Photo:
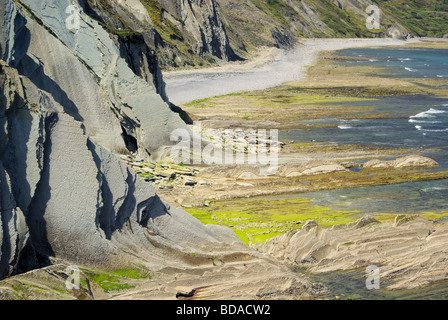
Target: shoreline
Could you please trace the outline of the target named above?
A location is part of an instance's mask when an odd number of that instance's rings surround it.
[[[393,81],[385,86],[399,89],[385,92],[376,88],[379,81],[384,84],[385,80],[371,75],[363,75],[364,70],[358,73],[354,70],[349,70],[350,77],[355,77],[356,85],[349,84],[348,90],[338,89],[332,91],[334,83],[342,87],[347,86],[347,67],[342,67],[339,75],[328,80],[328,72],[335,73],[331,60],[335,60],[333,52],[342,48],[390,45],[416,45],[436,39],[417,38],[409,40],[379,39],[325,39],[303,39],[302,44],[293,50],[277,52],[275,56],[290,56],[289,60],[282,58],[276,60],[291,63],[297,62],[299,58],[304,58],[295,67],[303,69],[298,80],[283,83],[277,87],[208,98],[194,106],[182,106],[186,112],[191,113],[193,119],[197,119],[199,113],[199,120],[208,128],[275,128],[282,130],[296,129],[300,127],[298,118],[294,118],[296,128],[289,122],[278,121],[270,116],[266,119],[249,119],[255,113],[272,113],[272,108],[281,110],[277,112],[288,109],[288,117],[291,112],[288,103],[289,87],[282,91],[283,87],[296,85],[305,89],[309,86],[322,85],[326,92],[310,93],[313,98],[317,94],[318,98],[309,102],[312,104],[322,104],[313,110],[306,107],[304,112],[299,108],[297,113],[306,112],[309,121],[310,114],[316,118],[329,115],[359,118],[360,114],[349,115],[345,107],[332,107],[332,111],[328,110],[323,99],[329,96],[344,101],[348,99],[361,100],[373,93],[381,95],[379,96],[401,94],[410,88],[398,81]],[[329,186],[313,177],[314,185],[294,184],[291,178],[300,166],[318,167],[315,163],[332,168],[320,174],[321,181],[328,181],[334,173],[347,177],[346,184],[350,187],[379,185],[391,183],[392,179],[396,183],[426,179],[431,180],[440,178],[439,173],[417,175],[407,178],[405,173],[385,170],[377,181],[367,175],[363,181],[353,175],[359,174],[350,170],[354,162],[374,160],[382,158],[395,158],[421,154],[412,149],[394,148],[381,148],[364,145],[354,145],[323,143],[285,143],[279,153],[279,163],[284,173],[264,178],[257,175],[254,166],[218,165],[191,167],[199,173],[195,175],[196,182],[185,187],[182,180],[171,183],[157,185],[159,194],[173,204],[185,207],[200,206],[207,201],[255,197],[260,196],[311,192],[339,188],[343,187],[344,177],[339,178]],[[272,60],[263,63],[263,59],[273,56],[274,49],[266,54],[258,56],[246,64],[228,64],[207,69],[173,71],[169,73],[173,79],[190,79],[199,75],[200,81],[205,80],[204,75],[215,75],[218,71],[233,72],[240,65],[245,65],[242,72],[251,75],[253,70],[266,71],[266,65],[273,64]],[[266,95],[281,96],[279,105],[268,104],[266,109],[252,103],[252,92],[257,100]],[[359,83],[376,89],[355,94],[352,90]],[[235,112],[240,112],[247,105],[252,108],[250,116],[237,116]],[[388,118],[388,114],[367,113],[363,116],[377,118]],[[307,94],[298,96],[293,92],[294,98],[308,98]],[[448,39],[437,39],[448,44]],[[241,101],[235,104],[235,100],[242,96]],[[307,68],[313,68],[311,76]],[[387,178],[390,173],[394,178]],[[222,100],[215,105],[217,99]],[[345,83],[338,80],[345,79]],[[231,114],[227,119],[226,115]]]
[[[361,146],[314,144],[303,143],[287,147],[287,151],[279,153],[286,175],[263,179],[256,176],[256,168],[212,166],[200,171],[196,177],[198,184],[193,186],[158,186],[158,193],[162,199],[182,207],[205,224],[221,224],[232,228],[239,237],[249,243],[249,247],[268,257],[272,257],[287,266],[302,268],[317,276],[328,274],[331,278],[338,272],[348,272],[352,270],[362,270],[371,265],[381,266],[381,277],[388,282],[384,289],[389,297],[394,297],[394,290],[413,288],[424,291],[431,285],[437,285],[447,280],[444,271],[446,267],[443,261],[437,258],[445,255],[444,247],[448,234],[448,223],[435,224],[436,218],[418,214],[414,215],[391,214],[381,221],[379,216],[365,216],[357,220],[352,217],[352,212],[334,211],[334,218],[326,207],[310,206],[299,197],[294,200],[283,200],[281,196],[290,193],[304,193],[322,190],[363,187],[423,180],[448,179],[448,172],[428,172],[426,167],[399,169],[380,169],[369,171],[364,168],[359,172],[350,171],[349,162],[355,159],[396,158],[415,153],[404,149],[371,149]],[[320,84],[319,80],[325,79],[326,68],[317,69],[317,78],[305,80],[307,63],[314,60],[313,67],[318,63],[319,53],[337,50],[347,44],[338,44],[338,48],[329,49],[328,44],[316,43],[308,53],[308,60],[302,61],[303,77],[294,81],[300,86]],[[296,168],[298,154],[305,160],[326,160],[325,166],[336,165],[330,171],[313,175],[294,176]],[[312,215],[326,220],[325,213],[329,213],[329,224],[316,223]],[[196,70],[178,73],[184,80],[195,74]],[[280,196],[273,203],[256,197],[270,196]],[[215,70],[199,72],[204,79],[214,75]],[[259,221],[254,221],[249,216],[263,216]],[[430,269],[421,267],[430,263]],[[364,84],[365,77],[358,78]],[[220,107],[212,106],[212,112]],[[223,123],[218,115],[217,123]],[[366,41],[359,42],[366,47]],[[229,101],[224,99],[221,106]],[[341,79],[347,73],[341,73]],[[378,80],[373,78],[371,84]],[[332,83],[326,83],[330,88]],[[197,110],[203,110],[200,105]],[[344,162],[347,166],[344,171]]]
[[[331,51],[357,47],[382,46],[400,46],[425,41],[424,39],[416,38],[408,40],[400,40],[388,38],[372,38],[370,39],[302,39],[295,48],[288,50],[282,50],[270,48],[263,48],[269,53],[256,53],[254,58],[242,63],[226,63],[221,66],[209,68],[172,71],[163,72],[163,77],[166,84],[166,93],[172,103],[179,105],[200,99],[239,92],[272,88],[288,82],[301,80],[306,77],[307,68],[316,64],[320,52]]]

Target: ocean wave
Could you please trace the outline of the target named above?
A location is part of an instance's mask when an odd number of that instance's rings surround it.
[[[428,187],[430,188],[424,188],[420,190],[424,192],[433,191],[439,191],[448,190],[448,187]]]
[[[352,122],[358,122],[361,120],[359,119],[340,119],[340,122],[345,122],[343,123]]]
[[[404,67],[405,70],[411,72],[415,72],[418,70],[408,67]]]
[[[423,129],[420,131],[431,132],[448,132],[448,128],[444,128],[446,129]]]
[[[442,129],[426,129],[421,126],[417,125],[416,124],[415,128],[420,131],[427,132],[448,132],[448,128]]]
[[[338,128],[343,130],[348,129],[354,128],[352,127],[354,126],[346,125],[338,125]]]
[[[412,123],[419,123],[430,124],[434,124],[441,123],[441,121],[433,121],[423,120],[409,119],[409,122]]]
[[[398,58],[398,60],[403,61],[410,61],[414,59],[410,58]]]
[[[448,111],[442,110],[431,108],[429,110],[419,113],[416,115],[410,117],[411,119],[418,118],[433,118],[437,117],[434,115],[439,114],[445,113]]]

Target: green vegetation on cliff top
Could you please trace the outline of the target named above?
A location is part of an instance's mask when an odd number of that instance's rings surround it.
[[[390,1],[384,0],[373,0],[373,2],[381,8],[385,14],[392,16],[396,19],[412,33],[417,36],[424,37],[441,37],[448,33],[448,0],[415,0],[411,1],[397,0]]]

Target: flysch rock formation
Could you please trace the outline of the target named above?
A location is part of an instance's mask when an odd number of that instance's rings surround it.
[[[160,236],[153,241],[162,241],[166,238],[180,243],[179,248],[193,244],[197,247],[225,239],[229,244],[239,239],[224,232],[213,232],[183,211],[179,211],[162,202],[155,193],[154,188],[136,175],[120,158],[94,141],[86,134],[82,123],[62,112],[53,111],[51,107],[57,104],[48,94],[41,91],[43,99],[30,102],[28,94],[38,90],[28,78],[19,76],[18,71],[2,62],[2,130],[2,200],[1,204],[3,239],[9,238],[7,242],[2,242],[3,276],[23,271],[30,266],[36,267],[50,263],[50,257],[57,257],[72,262],[107,266],[118,262],[109,260],[128,246],[138,248],[137,243],[141,241],[142,252],[136,251],[141,258],[152,242],[147,239],[152,234]]]
[[[118,0],[108,0],[106,7],[103,2],[92,0],[81,0],[84,9],[92,13],[108,27],[124,34],[131,30],[133,39],[130,46],[135,45],[137,38],[143,38],[145,43],[155,51],[160,65],[164,68],[173,68],[200,65],[208,65],[212,63],[224,61],[232,61],[241,59],[234,51],[230,45],[226,30],[216,0],[199,1],[195,0],[126,1]]]
[[[0,205],[1,217],[0,298],[56,298],[56,291],[47,291],[51,282],[62,282],[67,279],[66,265],[73,265],[103,270],[111,270],[138,265],[146,269],[153,277],[137,295],[142,298],[153,297],[174,299],[177,286],[208,286],[208,291],[219,298],[219,292],[225,292],[224,297],[266,298],[285,297],[289,298],[317,296],[325,290],[244,245],[231,229],[213,225],[204,225],[183,210],[171,206],[160,199],[152,185],[141,178],[115,153],[135,142],[135,154],[152,155],[169,142],[169,134],[173,128],[186,128],[185,124],[148,82],[134,73],[120,56],[117,48],[105,30],[86,14],[80,13],[80,28],[71,30],[65,26],[69,1],[23,1],[1,0],[0,5],[0,126]],[[26,295],[14,289],[20,287],[26,292],[26,278],[35,286],[39,283],[49,295],[40,295],[41,289]],[[214,257],[226,262],[222,268],[230,270],[228,279],[222,278],[222,269],[211,263]],[[89,298],[104,297],[103,293],[90,289]],[[252,292],[242,293],[243,283],[251,283]],[[256,281],[260,268],[266,272]],[[133,297],[132,291],[125,298]]]
[[[381,223],[372,216],[364,216],[355,222],[345,225],[336,225],[330,228],[322,228],[313,220],[308,221],[300,231],[292,231],[268,240],[265,244],[259,247],[260,251],[275,257],[286,264],[298,267],[306,267],[310,272],[319,273],[354,270],[365,270],[370,266],[377,266],[380,272],[379,277],[387,283],[386,290],[422,288],[428,285],[446,281],[448,277],[447,251],[446,246],[448,231],[446,223],[439,225],[417,216],[403,215],[398,215],[393,223]]]
[[[181,29],[192,37],[192,47],[194,52],[201,56],[208,54],[220,60],[234,60],[238,58],[230,46],[228,37],[217,7],[218,5],[215,0],[208,1],[192,0],[183,0],[179,1],[165,0],[160,1],[162,6],[166,11],[167,19],[169,19]],[[174,17],[180,17],[182,23],[176,21]]]
[[[80,11],[79,29],[67,29],[69,14],[65,11],[70,4],[64,2],[56,4],[52,1],[23,1],[23,8],[28,8],[29,17],[15,16],[16,21],[21,21],[19,26],[9,25],[5,19],[4,31],[10,29],[10,33],[20,35],[18,44],[12,38],[7,47],[9,57],[4,59],[7,64],[18,69],[20,74],[28,77],[38,88],[47,92],[64,108],[61,110],[84,124],[87,135],[100,144],[114,151],[126,149],[125,140],[135,141],[139,153],[146,156],[153,153],[161,146],[169,143],[169,134],[176,128],[186,127],[178,114],[172,112],[167,104],[149,83],[136,76],[120,56],[117,48],[107,32],[95,21]]]

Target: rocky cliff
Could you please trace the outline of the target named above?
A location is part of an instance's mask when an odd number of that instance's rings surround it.
[[[254,0],[184,0],[180,1],[168,0],[80,0],[79,4],[87,14],[114,35],[116,43],[122,55],[135,72],[158,84],[156,89],[163,95],[163,86],[159,72],[150,67],[156,59],[162,69],[184,68],[206,66],[228,61],[236,61],[248,58],[254,51],[266,46],[289,48],[302,38],[329,37],[355,38],[360,37],[394,37],[405,38],[415,36],[442,36],[448,32],[445,24],[448,7],[442,0],[421,0],[411,6],[407,5],[408,11],[404,10],[406,6],[402,1],[338,0],[272,0],[268,1]],[[379,28],[367,29],[366,19],[373,14],[365,11],[371,5],[380,6]]]
[[[162,68],[167,69],[209,65],[226,61],[233,61],[245,59],[254,51],[266,46],[289,48],[302,38],[329,37],[407,37],[412,34],[397,16],[389,10],[382,10],[380,29],[370,30],[366,28],[366,20],[369,15],[365,9],[371,4],[381,5],[368,0],[345,0],[337,1],[321,0],[317,1],[277,0],[268,1],[252,0],[208,0],[204,1],[188,0],[177,1],[169,0],[143,0],[139,1],[117,1],[112,14],[104,20],[115,28],[137,30],[143,34],[149,46],[157,52]],[[133,20],[140,22],[140,29],[130,22],[118,23],[115,17],[124,15],[116,13],[132,7],[132,12],[139,12],[139,18]]]
[[[148,56],[147,51],[155,53],[159,64],[164,68],[172,68],[213,64],[219,61],[232,61],[240,59],[235,53],[230,45],[217,2],[213,0],[204,1],[194,0],[175,1],[171,0],[154,0],[130,1],[114,0],[108,1],[87,0],[81,1],[84,11],[108,29],[111,33],[116,35],[121,48],[125,50],[132,63],[137,70],[145,67],[145,62],[140,58]]]
[[[79,28],[69,28],[74,21],[66,18],[73,14],[70,1],[0,0],[0,129],[0,299],[100,299],[112,296],[92,278],[97,273],[142,270],[153,278],[143,278],[142,289],[116,297],[125,299],[133,297],[175,299],[177,288],[202,286],[207,289],[202,295],[229,298],[313,297],[325,292],[322,286],[312,284],[269,258],[264,257],[246,246],[230,229],[215,225],[204,225],[183,210],[171,206],[160,199],[151,183],[147,182],[123,161],[120,153],[132,153],[146,158],[153,157],[170,145],[170,132],[176,128],[187,128],[179,114],[173,111],[163,93],[163,87],[155,57],[144,39],[118,35],[86,8],[87,3],[80,1],[77,5],[86,9],[79,12]],[[75,289],[66,286],[73,266],[80,269],[81,284]],[[106,11],[108,2],[98,1],[98,12]],[[145,20],[146,13],[133,10],[134,14]]]
[[[65,26],[68,1],[20,1],[2,0],[0,4],[2,32],[0,39],[1,51],[0,90],[0,160],[1,249],[0,274],[2,278],[50,263],[56,257],[65,261],[95,265],[115,265],[133,255],[151,255],[151,263],[158,264],[151,249],[158,243],[172,246],[180,250],[193,244],[196,248],[224,240],[234,242],[237,238],[225,232],[213,232],[185,213],[170,207],[158,198],[153,187],[142,180],[120,160],[116,153],[132,151],[148,157],[169,143],[169,133],[175,128],[186,127],[178,114],[172,111],[153,85],[132,71],[109,35],[96,21],[82,13],[79,30],[70,30]]]

